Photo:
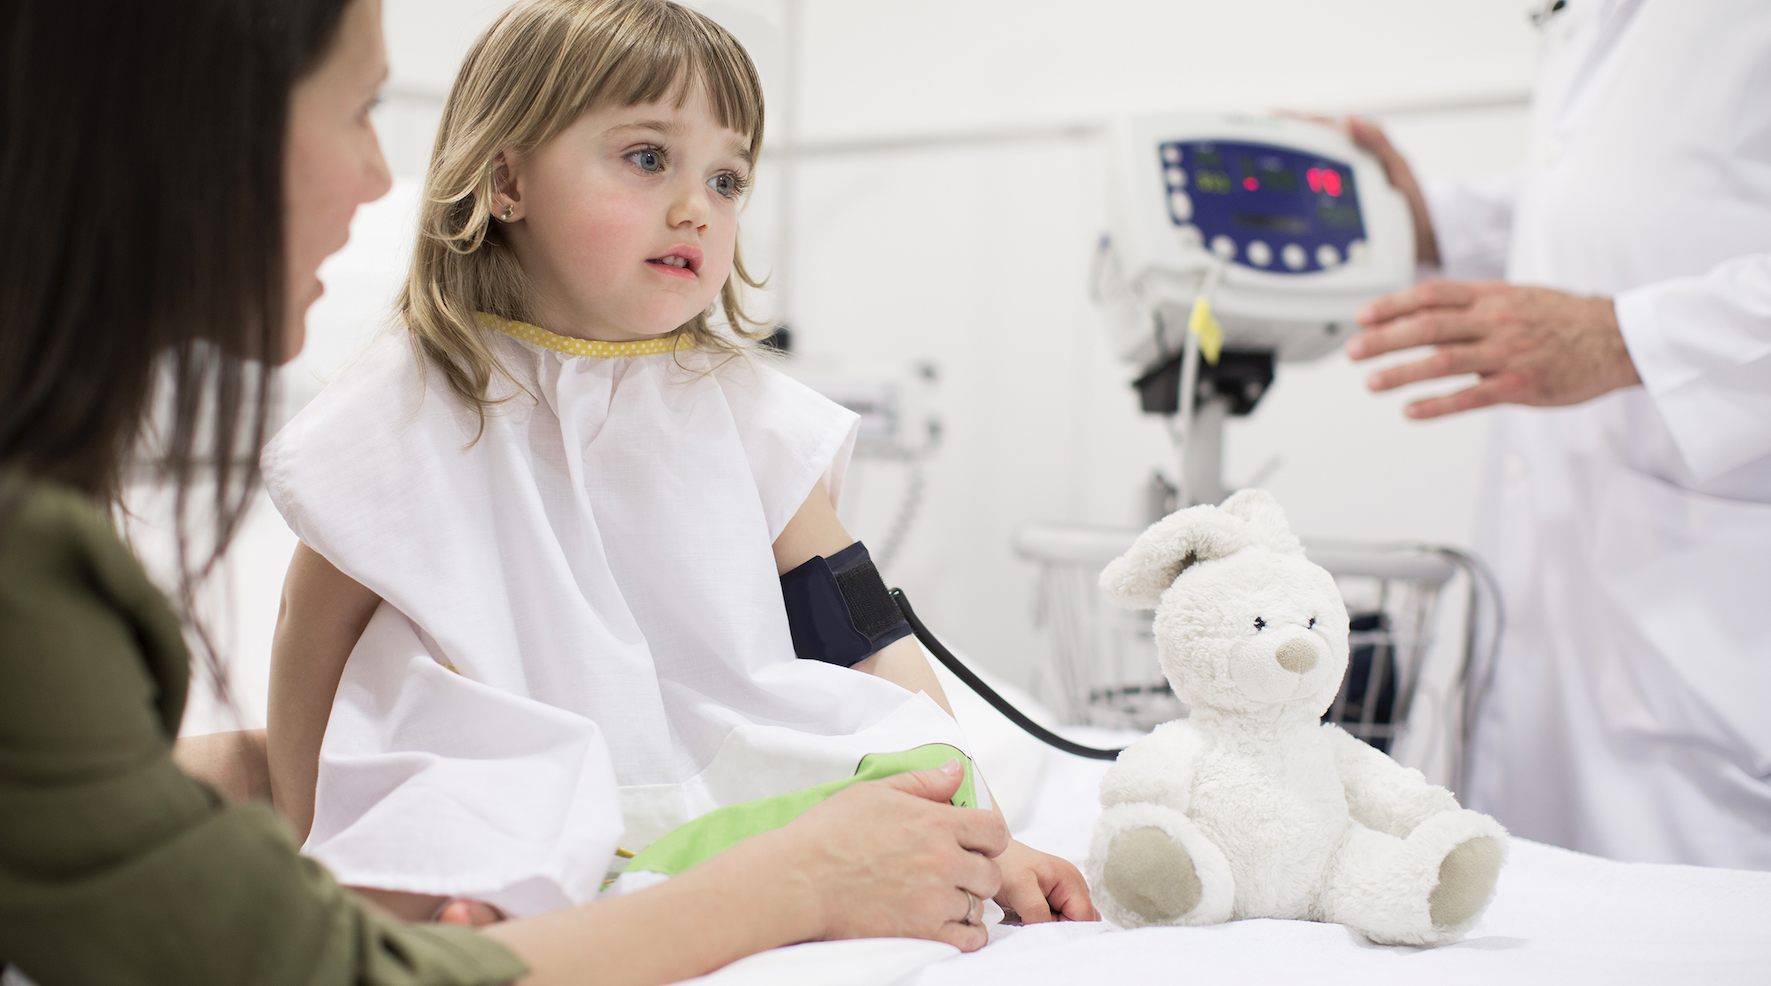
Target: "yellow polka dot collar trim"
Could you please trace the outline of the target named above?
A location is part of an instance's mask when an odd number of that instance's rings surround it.
[[[533,324],[506,319],[483,312],[476,312],[476,320],[482,328],[494,330],[537,345],[570,355],[597,358],[627,357],[667,353],[695,347],[694,340],[686,335],[668,335],[652,339],[618,342],[599,341],[558,335]]]

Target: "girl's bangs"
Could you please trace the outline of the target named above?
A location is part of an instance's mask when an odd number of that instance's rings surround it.
[[[606,101],[622,105],[650,103],[673,97],[679,108],[692,96],[695,84],[703,87],[719,125],[749,137],[753,155],[760,150],[764,115],[760,81],[746,52],[728,33],[701,17],[686,16],[687,10],[659,5],[657,18],[635,31],[618,33],[616,43],[627,41],[626,51],[582,59],[585,65],[601,63],[607,73],[600,79],[587,79],[574,116]]]

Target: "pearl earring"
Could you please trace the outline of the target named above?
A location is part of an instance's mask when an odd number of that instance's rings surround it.
[[[502,221],[510,222],[513,213],[514,206],[508,205],[501,216]]]

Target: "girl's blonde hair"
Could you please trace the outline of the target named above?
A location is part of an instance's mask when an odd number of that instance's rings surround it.
[[[476,312],[529,322],[525,274],[489,209],[499,152],[532,153],[597,106],[650,103],[674,93],[680,107],[699,85],[722,126],[748,137],[752,161],[760,154],[764,117],[763,92],[755,67],[738,41],[707,16],[665,0],[526,0],[511,7],[474,41],[449,94],[427,174],[411,271],[397,307],[419,354],[443,371],[453,391],[484,420],[493,375],[504,371],[475,318]],[[738,286],[729,277],[718,298],[734,334],[751,341],[767,333],[742,310]],[[705,347],[737,352],[742,343],[715,332],[709,325],[711,307],[672,332]],[[733,279],[759,288],[734,248]]]

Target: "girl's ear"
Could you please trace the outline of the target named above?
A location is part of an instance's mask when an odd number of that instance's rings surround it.
[[[1098,583],[1113,604],[1129,609],[1148,609],[1156,606],[1162,593],[1193,563],[1223,557],[1256,542],[1248,522],[1213,505],[1204,504],[1181,510],[1151,525],[1124,555],[1110,563],[1102,572]]]
[[[521,159],[507,151],[502,151],[495,157],[490,183],[489,210],[494,218],[504,222],[514,222],[522,218],[524,213],[521,193],[520,170]]]

